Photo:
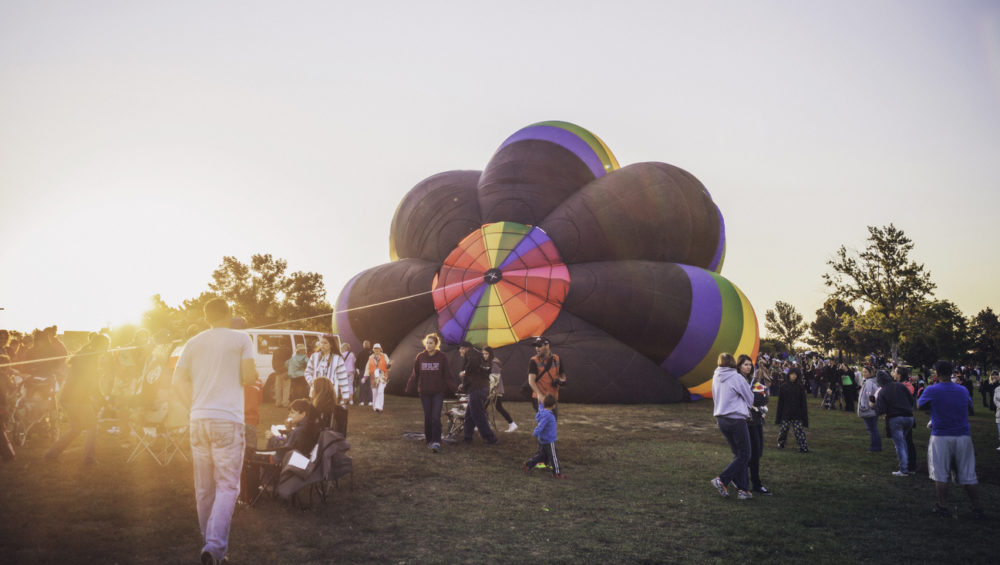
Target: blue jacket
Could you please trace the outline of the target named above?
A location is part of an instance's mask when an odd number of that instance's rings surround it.
[[[539,406],[536,416],[537,425],[533,433],[540,443],[545,444],[557,442],[557,425],[555,417],[552,411]]]

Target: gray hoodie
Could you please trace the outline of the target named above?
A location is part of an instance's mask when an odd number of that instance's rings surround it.
[[[858,415],[862,418],[868,418],[877,416],[874,405],[870,404],[869,397],[875,395],[880,388],[875,377],[870,377],[864,381],[859,396],[857,409]]]
[[[724,367],[717,367],[713,377],[712,391],[714,402],[713,417],[745,418],[749,417],[750,407],[753,403],[753,394],[748,383],[734,368]]]

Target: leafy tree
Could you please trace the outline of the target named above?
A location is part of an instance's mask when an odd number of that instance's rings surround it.
[[[970,337],[974,359],[985,368],[990,367],[997,367],[1000,363],[1000,320],[991,308],[987,307],[970,320]]]
[[[910,259],[909,255],[914,246],[911,240],[900,230],[892,224],[885,227],[868,226],[869,235],[867,248],[860,253],[848,252],[845,246],[840,247],[834,259],[827,262],[834,272],[823,275],[825,284],[834,290],[832,295],[850,304],[859,303],[869,306],[867,322],[877,322],[877,327],[869,325],[867,329],[878,330],[884,337],[890,347],[892,360],[897,361],[899,344],[904,331],[916,312],[936,288],[924,266]]]
[[[270,254],[254,254],[248,266],[230,256],[224,257],[222,263],[213,273],[209,288],[215,295],[225,298],[233,304],[235,316],[243,316],[250,327],[257,327],[277,325],[287,326],[294,320],[302,320],[291,325],[329,332],[331,306],[326,300],[326,293],[321,274],[298,271],[287,275],[287,261],[273,258]],[[209,298],[205,293],[196,300],[202,303]]]
[[[810,324],[809,329],[811,336],[806,342],[826,352],[832,349],[838,349],[843,352],[849,349],[853,344],[850,333],[850,327],[849,323],[850,317],[858,315],[855,308],[842,300],[835,298],[828,298],[820,309],[816,310],[816,319]]]
[[[765,315],[766,327],[769,333],[777,337],[787,347],[789,352],[794,352],[794,345],[806,332],[806,325],[803,321],[803,316],[790,304],[778,300],[775,305],[775,310],[767,310]]]
[[[956,305],[949,300],[925,302],[914,314],[909,326],[903,333],[900,348],[901,353],[910,364],[919,365],[931,365],[938,359],[960,360],[966,357],[970,344],[968,322]]]
[[[787,347],[781,340],[770,338],[762,338],[760,341],[760,353],[766,353],[772,356],[775,356],[781,353],[787,353],[788,351]]]

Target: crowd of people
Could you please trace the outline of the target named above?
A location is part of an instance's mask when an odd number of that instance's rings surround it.
[[[227,303],[218,299],[205,304],[206,326],[191,325],[181,340],[139,329],[128,343],[111,350],[108,333],[91,333],[81,349],[70,356],[53,326],[24,335],[0,330],[0,410],[5,410],[17,376],[31,375],[54,382],[69,428],[47,451],[44,457],[54,460],[81,435],[85,435],[83,464],[94,465],[99,418],[114,422],[124,445],[129,441],[129,420],[137,410],[147,410],[178,392],[189,414],[196,502],[204,542],[203,563],[221,562],[226,556],[229,528],[246,450],[255,449],[262,388],[248,334],[237,331]],[[891,475],[901,477],[916,474],[918,459],[913,439],[915,409],[929,410],[931,435],[926,461],[928,474],[936,483],[935,514],[947,515],[948,481],[953,475],[969,494],[975,515],[982,516],[968,420],[977,389],[984,408],[995,412],[1000,437],[1000,374],[971,367],[954,367],[946,361],[914,370],[873,357],[855,365],[810,355],[799,357],[737,356],[720,354],[713,380],[714,417],[733,454],[732,462],[710,482],[724,498],[732,485],[739,500],[774,494],[762,479],[761,465],[767,443],[765,427],[769,412],[777,426],[776,447],[784,449],[790,429],[801,453],[810,453],[805,430],[809,427],[809,396],[822,400],[821,409],[855,412],[868,434],[868,452],[882,451],[881,422],[893,444],[898,465]],[[391,361],[379,343],[364,342],[357,356],[333,335],[322,335],[316,342],[273,352],[274,403],[290,409],[285,435],[268,438],[268,445],[309,453],[323,429],[347,436],[349,405],[369,406],[375,414],[383,414]],[[502,366],[491,347],[478,350],[469,342],[459,343],[461,366],[453,369],[436,333],[423,339],[424,350],[414,357],[405,391],[419,396],[424,416],[424,440],[431,453],[442,450],[442,408],[446,395],[464,393],[467,397],[463,440],[472,444],[476,432],[488,446],[500,441],[485,412],[489,400],[514,432],[518,426],[503,405]],[[556,449],[559,389],[567,382],[565,366],[545,336],[536,338],[523,392],[530,395],[536,418],[537,451],[522,463],[526,473],[543,466],[557,478],[565,478]],[[170,366],[170,354],[180,342],[185,345],[174,370]],[[152,378],[173,373],[173,380]]]
[[[908,367],[873,358],[866,364],[853,367],[826,359],[804,358],[804,371],[797,359],[773,359],[763,354],[755,363],[749,356],[724,353],[719,356],[713,380],[714,417],[733,454],[731,463],[709,482],[722,497],[729,497],[729,487],[734,486],[739,500],[752,499],[754,493],[769,495],[773,492],[763,485],[760,476],[760,464],[764,442],[763,423],[768,412],[769,395],[778,395],[775,420],[778,425],[777,448],[784,449],[789,428],[793,429],[801,453],[810,453],[804,429],[809,424],[807,396],[823,397],[822,409],[857,412],[869,435],[868,452],[882,452],[882,433],[879,429],[880,421],[884,422],[885,436],[891,438],[898,465],[891,475],[897,477],[916,475],[917,453],[913,440],[914,412],[917,408],[930,412],[931,435],[927,455],[927,472],[936,485],[937,501],[931,512],[938,515],[951,516],[947,504],[948,483],[952,477],[968,491],[974,516],[981,518],[985,515],[978,496],[975,460],[968,417],[974,413],[974,391],[979,389],[984,407],[994,411],[1000,438],[1000,372],[994,371],[988,377],[978,368],[956,367],[944,359],[913,377]]]

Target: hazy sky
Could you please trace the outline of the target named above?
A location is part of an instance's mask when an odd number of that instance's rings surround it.
[[[915,241],[915,257],[931,271],[938,297],[953,300],[968,316],[987,306],[1000,309],[997,214],[1000,207],[1000,3],[994,1],[754,2],[432,2],[187,2],[2,0],[0,4],[0,310],[0,326],[25,330],[58,322],[62,329],[85,330],[137,320],[155,292],[173,306],[202,292],[225,254],[247,261],[257,251],[288,259],[290,269],[322,273],[332,302],[354,273],[388,261],[388,228],[397,203],[412,186],[431,174],[454,169],[481,169],[508,134],[536,121],[565,119],[600,135],[622,164],[660,160],[686,169],[704,182],[725,215],[729,245],[723,274],[743,290],[761,318],[777,299],[793,303],[809,320],[827,295],[821,276],[839,245],[863,247],[868,225],[896,224]]]

